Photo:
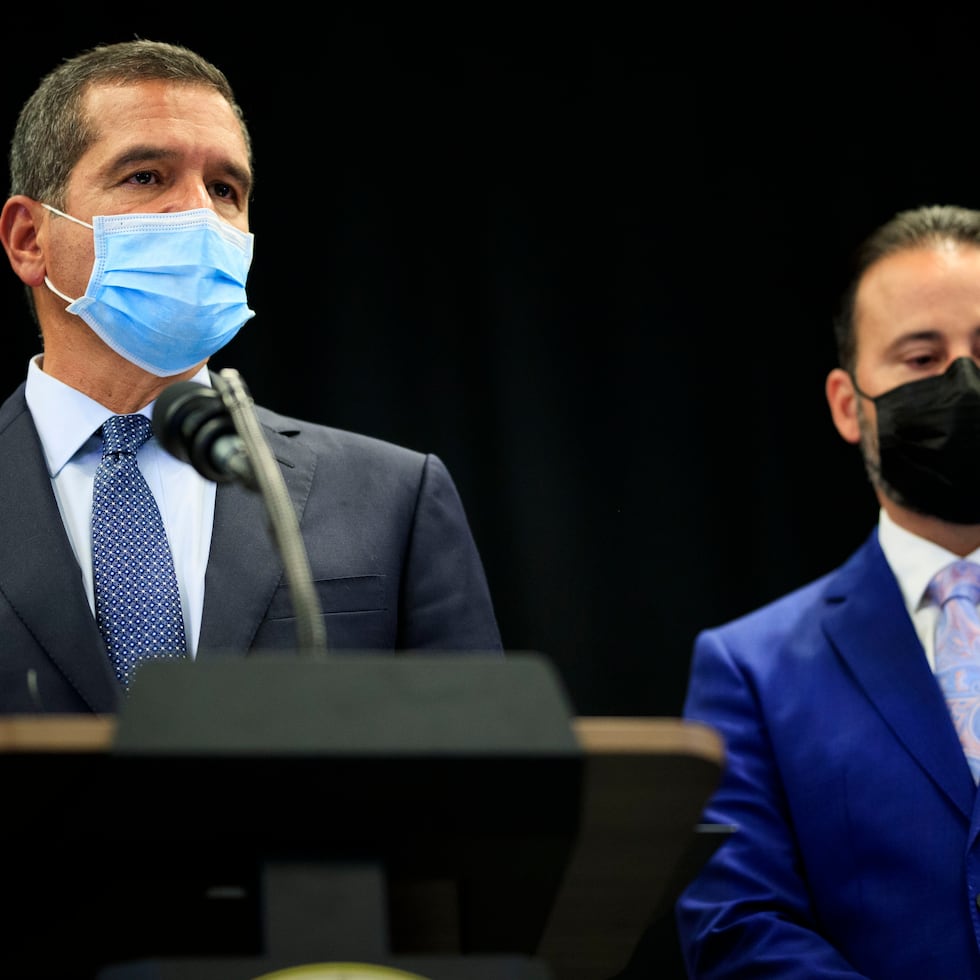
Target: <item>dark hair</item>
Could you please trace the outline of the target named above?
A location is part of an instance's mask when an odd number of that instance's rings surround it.
[[[839,365],[853,375],[856,362],[855,304],[858,290],[865,275],[872,265],[886,257],[901,251],[948,242],[958,242],[980,248],[980,211],[954,206],[933,205],[902,211],[871,233],[859,246],[854,255],[849,283],[843,294],[838,313],[834,319],[834,329]]]
[[[240,121],[250,166],[252,162],[251,141],[241,108],[224,73],[201,56],[179,45],[142,39],[98,46],[64,61],[42,78],[37,88],[22,107],[14,131],[9,153],[10,195],[20,194],[64,208],[68,182],[73,169],[83,154],[99,137],[98,122],[86,117],[83,107],[85,93],[92,84],[128,84],[151,80],[162,80],[210,87],[224,97]]]

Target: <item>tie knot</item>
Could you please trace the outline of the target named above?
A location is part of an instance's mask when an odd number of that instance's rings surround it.
[[[110,416],[103,424],[103,457],[116,453],[135,454],[150,437],[152,430],[150,421],[146,416],[139,414]]]
[[[953,597],[966,598],[975,604],[980,603],[980,565],[970,562],[958,561],[941,570],[933,579],[929,587],[929,593],[941,606]]]

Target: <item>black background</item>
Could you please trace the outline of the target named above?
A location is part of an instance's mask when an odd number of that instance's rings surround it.
[[[932,4],[904,13],[885,3],[776,14],[736,6],[638,14],[606,8],[508,13],[501,7],[405,14],[282,6],[139,10],[97,3],[70,13],[47,7],[7,15],[0,125],[9,134],[20,104],[54,62],[94,43],[144,36],[190,44],[225,69],[245,111],[255,142],[257,182],[250,220],[257,239],[248,293],[257,315],[212,363],[239,369],[257,401],[282,412],[385,438],[443,457],[459,485],[490,580],[506,647],[544,651],[559,666],[577,714],[672,715],[680,713],[694,633],[769,600],[840,563],[871,529],[877,510],[856,451],[839,440],[826,408],[822,384],[834,361],[830,322],[848,253],[860,237],[900,208],[933,202],[979,206],[977,12]],[[6,332],[3,389],[13,389],[38,345],[13,274],[1,283]]]
[[[978,204],[976,13],[900,13],[885,4],[819,17],[739,12],[502,14],[499,10],[417,15],[278,9],[132,13],[102,4],[69,15],[18,13],[7,34],[0,125],[9,133],[21,103],[53,63],[94,43],[143,36],[189,43],[225,69],[245,111],[255,142],[257,181],[251,216],[256,245],[248,292],[257,315],[212,363],[238,368],[258,403],[289,413],[440,454],[459,485],[488,574],[506,647],[543,651],[556,661],[578,714],[675,714],[680,711],[696,629],[735,616],[837,565],[868,532],[877,512],[857,454],[832,428],[822,387],[834,359],[830,322],[846,258],[857,239],[898,209],[923,203]],[[13,389],[39,345],[13,274],[2,282],[6,332],[3,389]]]

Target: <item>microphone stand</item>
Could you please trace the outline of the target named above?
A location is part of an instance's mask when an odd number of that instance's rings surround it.
[[[315,658],[322,658],[326,653],[326,634],[320,604],[314,587],[307,554],[301,536],[295,512],[278,465],[265,439],[253,408],[253,402],[239,373],[235,369],[226,368],[216,375],[215,385],[251,460],[257,486],[264,499],[273,535],[282,558],[295,612],[300,653]]]

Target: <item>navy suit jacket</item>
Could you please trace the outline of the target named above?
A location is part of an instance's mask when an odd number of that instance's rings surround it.
[[[703,819],[737,827],[678,900],[677,920],[686,966],[691,977],[882,978],[889,980],[980,977],[980,814],[977,793],[945,703],[909,618],[898,585],[873,534],[845,565],[820,580],[730,624],[702,632],[696,640],[684,716],[713,725],[726,740],[727,766]]]
[[[257,407],[256,412],[296,510],[321,606],[329,650],[437,650],[500,651],[502,646],[483,567],[455,485],[441,460],[378,440],[281,416]],[[112,713],[118,709],[120,695],[51,486],[38,436],[21,386],[0,409],[0,713]],[[237,484],[221,483],[217,490],[198,656],[295,649],[297,638],[291,598],[261,497]]]

